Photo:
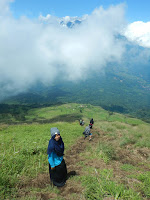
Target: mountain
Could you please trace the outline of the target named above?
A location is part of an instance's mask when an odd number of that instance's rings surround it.
[[[136,69],[123,66],[115,65],[111,64],[106,67],[104,73],[91,73],[88,79],[79,81],[75,83],[67,81],[59,80],[58,79],[57,84],[46,86],[41,83],[37,83],[34,87],[30,88],[27,93],[22,93],[18,95],[11,97],[1,103],[18,104],[43,104],[53,104],[70,102],[83,103],[89,103],[93,105],[101,106],[107,110],[109,110],[112,112],[118,112],[132,115],[132,116],[140,118],[147,121],[150,119],[150,81],[147,75],[150,71],[148,67]]]
[[[60,23],[60,25],[65,26],[69,28],[72,28],[74,26],[82,23],[82,21],[77,19],[75,19],[71,21],[67,21],[67,22],[62,20]]]
[[[89,103],[93,105],[101,106],[106,109],[112,112],[118,112],[132,115],[132,116],[140,118],[149,122],[150,116],[150,57],[149,59],[150,52],[148,48],[144,48],[138,45],[128,41],[126,37],[118,34],[116,38],[126,44],[127,50],[120,63],[107,63],[107,66],[103,70],[94,72],[92,70],[93,66],[91,66],[91,72],[87,71],[87,79],[84,79],[84,73],[83,75],[83,79],[77,82],[73,82],[61,79],[61,77],[57,78],[57,83],[45,86],[41,81],[37,82],[25,92],[10,97],[0,102],[3,104],[19,104],[23,105],[32,104],[36,104],[40,106],[43,104],[54,104],[70,102],[85,103]],[[51,16],[46,18],[46,23],[50,23],[53,21],[64,27],[71,28],[81,24],[86,18],[86,16],[81,18],[77,17],[69,17],[69,16],[55,20],[51,20]]]
[[[49,15],[45,16],[47,17],[40,16],[39,19],[42,23],[47,24],[53,24],[57,25],[56,24],[61,26],[69,28],[73,28],[76,25],[78,25],[85,21],[87,17],[87,15],[86,15],[82,17],[72,17],[68,16],[62,17],[60,18]]]

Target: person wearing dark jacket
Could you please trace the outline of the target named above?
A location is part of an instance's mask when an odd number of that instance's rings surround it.
[[[92,129],[94,122],[93,117],[90,121],[89,127]]]
[[[60,131],[55,127],[54,127],[50,129],[51,134],[51,138],[49,141],[47,152],[48,156],[49,168],[50,179],[52,184],[58,187],[61,187],[65,185],[67,177],[67,170],[65,160],[63,159],[64,151],[64,143],[60,135]]]

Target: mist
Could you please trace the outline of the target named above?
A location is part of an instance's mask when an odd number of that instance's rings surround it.
[[[41,16],[37,19],[30,19],[25,16],[23,16],[18,19],[14,18],[9,7],[9,3],[12,1],[4,1],[0,0],[0,25],[1,29],[0,36],[0,90],[1,95],[0,99],[26,91],[38,81],[39,81],[45,84],[51,84],[56,83],[58,79],[73,81],[77,81],[87,79],[91,70],[94,72],[100,72],[104,70],[108,63],[113,62],[119,63],[122,62],[122,56],[125,54],[126,46],[125,42],[117,37],[127,25],[124,15],[125,13],[125,5],[121,4],[116,6],[112,6],[105,10],[101,7],[96,9],[89,15],[83,16],[84,19],[82,23],[70,29],[59,24],[57,17],[47,15],[48,17]],[[45,24],[45,20],[50,18],[50,22]]]

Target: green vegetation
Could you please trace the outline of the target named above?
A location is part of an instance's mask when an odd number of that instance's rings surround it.
[[[16,199],[20,200],[33,199],[43,198],[45,199],[66,200],[65,196],[69,190],[71,192],[67,198],[71,200],[79,199],[86,200],[84,199],[98,200],[107,198],[116,199],[150,199],[150,156],[150,142],[149,138],[150,128],[149,124],[138,119],[128,117],[114,112],[112,113],[103,109],[100,107],[87,104],[82,105],[74,103],[69,104],[59,105],[47,107],[28,109],[24,114],[24,120],[19,120],[14,117],[11,122],[1,118],[0,131],[0,195],[2,199]],[[77,157],[73,165],[69,165],[71,171],[73,166],[76,169],[80,169],[78,175],[70,178],[65,190],[66,194],[54,187],[50,186],[49,181],[47,154],[47,147],[50,136],[50,127],[58,127],[65,143],[65,155],[68,156],[68,151],[73,150],[73,146],[80,141],[79,148],[80,149],[81,144],[87,144],[81,153],[79,150],[71,158]],[[85,127],[93,116],[94,120],[94,127],[92,131],[93,137],[92,141],[84,141],[82,133]],[[83,118],[85,122],[85,126],[79,126],[79,118]],[[72,190],[68,187],[73,186]],[[39,181],[40,177],[42,181]]]
[[[81,127],[76,123],[68,124],[70,123],[60,123],[54,124],[45,124],[39,125],[41,124],[21,125],[16,125],[3,128],[0,133],[1,153],[0,158],[2,162],[1,167],[0,180],[2,192],[7,192],[4,190],[8,190],[18,183],[20,177],[22,176],[33,177],[37,176],[38,173],[42,173],[47,171],[47,148],[48,142],[50,138],[50,127],[58,127],[60,131],[64,141],[66,145],[65,144],[66,151],[70,147],[73,142],[79,137],[82,131],[82,127]],[[3,196],[6,193],[2,193]]]
[[[150,197],[150,172],[145,172],[147,173],[141,174],[136,178],[142,182],[142,184],[141,182],[139,186],[144,193],[146,197],[147,196],[149,199]]]
[[[136,68],[130,69],[130,65],[128,67],[111,65],[105,68],[105,73],[103,74],[99,72],[88,74],[88,78],[89,79],[74,83],[67,81],[57,80],[57,84],[49,86],[45,86],[41,83],[37,84],[34,88],[30,89],[27,93],[20,94],[16,96],[7,99],[2,103],[15,104],[20,104],[25,105],[29,104],[35,106],[42,107],[42,103],[45,108],[47,104],[66,103],[70,103],[75,102],[80,104],[84,103],[88,104],[89,103],[95,106],[101,106],[106,110],[110,111],[108,117],[111,117],[111,113],[116,112],[126,114],[143,120],[150,123],[150,79],[149,73],[150,75],[149,67],[145,68],[140,65],[140,70]],[[23,115],[17,116],[17,113],[15,113],[15,117],[19,117],[23,120]],[[82,108],[81,111],[82,114]]]
[[[121,166],[121,169],[126,171],[135,170],[136,170],[136,167],[132,166],[134,165],[129,164],[125,164]]]
[[[105,170],[107,169],[103,170],[99,173],[95,170],[96,175],[94,176],[88,176],[82,177],[82,181],[84,186],[86,186],[85,195],[86,199],[89,200],[100,200],[105,198],[120,199],[130,199],[139,200],[141,199],[138,193],[135,192],[131,189],[127,188],[123,185],[122,184],[118,184],[114,181],[110,180],[113,176],[112,170]]]

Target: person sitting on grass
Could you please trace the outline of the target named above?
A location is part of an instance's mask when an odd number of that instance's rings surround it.
[[[86,126],[84,132],[83,133],[85,137],[83,138],[86,139],[89,135],[89,142],[92,138],[92,133],[89,131],[91,131],[89,126]]]
[[[67,177],[67,170],[65,160],[63,159],[64,151],[64,143],[60,135],[60,131],[55,127],[54,127],[50,129],[51,134],[51,138],[49,141],[47,152],[48,156],[49,168],[50,180],[52,184],[58,187],[61,187],[65,185]]]

